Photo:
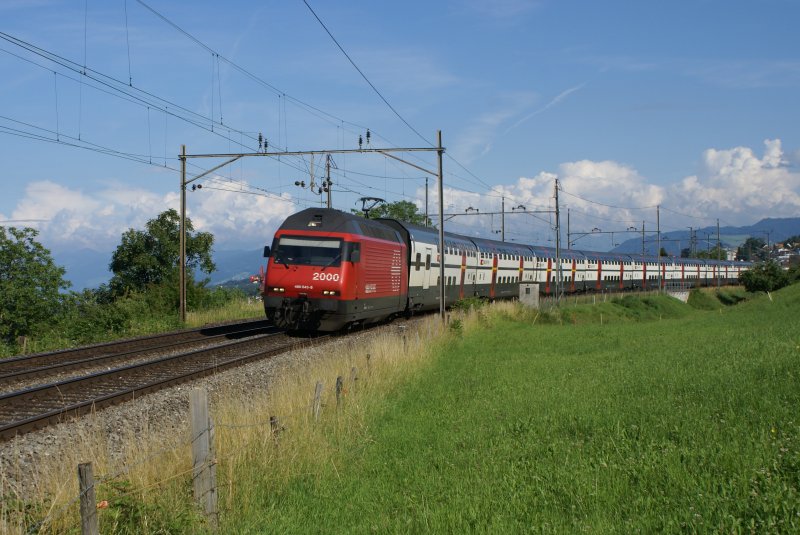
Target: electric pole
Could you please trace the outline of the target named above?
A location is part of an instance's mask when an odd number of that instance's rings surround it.
[[[331,191],[332,187],[331,188],[332,183],[330,177],[331,160],[331,156],[329,153],[326,157],[326,181],[327,203],[327,208],[332,208],[332,195]]]
[[[504,216],[505,212],[504,203],[504,196],[502,197],[501,210],[501,241],[504,242],[505,240],[505,235]]]
[[[428,187],[429,179],[426,175],[425,180],[425,227],[429,227],[429,219],[428,202],[429,204],[428,197]]]
[[[443,155],[442,138],[441,129],[437,133],[438,176],[439,227],[439,250],[440,254],[439,265],[439,279],[440,317],[442,322],[446,322],[446,317],[445,310],[446,306],[445,299],[445,253],[444,230],[444,212],[443,189]]]
[[[661,291],[662,285],[661,255],[661,247],[660,224],[660,205],[657,205],[657,247],[658,269],[658,276],[659,292]]]
[[[555,229],[556,233],[556,279],[555,283],[556,297],[556,301],[560,302],[560,285],[562,272],[560,254],[560,220],[559,197],[559,181],[557,177],[555,180],[555,189],[554,193],[555,201],[555,209],[556,225]]]
[[[645,222],[643,219],[642,226],[642,262],[644,262],[644,258],[646,254],[645,245]]]
[[[721,260],[721,246],[720,235],[719,218],[717,218],[717,256],[717,261]],[[720,276],[718,273],[717,284],[718,289],[720,285]]]
[[[568,244],[568,250],[571,250],[571,241],[570,220],[570,210],[568,207],[567,218],[567,233],[568,241],[567,246]]]
[[[180,192],[180,200],[179,259],[179,283],[180,287],[179,294],[179,315],[181,324],[185,323],[186,319],[186,242],[185,220],[186,214],[186,147],[185,144],[181,146],[181,153],[180,157],[181,163]]]

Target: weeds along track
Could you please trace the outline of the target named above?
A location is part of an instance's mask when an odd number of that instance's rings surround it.
[[[326,341],[328,337],[307,338],[301,339],[291,337],[281,332],[270,332],[265,334],[250,335],[247,339],[238,341],[227,340],[222,344],[207,348],[158,357],[142,362],[122,366],[74,378],[58,381],[0,395],[0,440],[6,440],[16,435],[24,433],[114,404],[125,402],[139,396],[253,361]]]
[[[65,374],[96,369],[106,369],[110,366],[168,352],[208,344],[218,344],[227,340],[241,339],[247,337],[279,331],[264,320],[257,320],[219,326],[185,330],[70,349],[47,353],[19,356],[0,360],[0,394],[26,385],[20,384],[36,379],[53,381],[64,378]]]

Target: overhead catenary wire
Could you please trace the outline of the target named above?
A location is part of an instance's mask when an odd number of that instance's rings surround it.
[[[162,112],[180,119],[193,126],[203,129],[220,137],[225,137],[219,132],[214,132],[206,122],[208,118],[166,99],[134,86],[130,86],[131,92],[128,85],[108,75],[87,68],[86,72],[74,62],[49,51],[0,31],[0,38],[31,53],[78,74],[80,78],[74,78],[61,73],[61,76],[77,82],[81,88],[89,79],[103,87],[88,85],[93,89],[143,107],[149,106]],[[1,48],[1,51],[46,70],[52,71],[52,69],[30,59]],[[231,129],[240,134],[240,130]],[[245,147],[252,150],[256,150],[251,147]],[[174,110],[180,110],[180,114]]]
[[[319,118],[335,124],[347,124],[357,128],[362,131],[367,129],[367,127],[346,120],[290,95],[265,80],[212,48],[170,19],[153,8],[142,0],[135,0],[142,6],[164,22],[188,38],[206,51],[212,54],[216,54],[217,58],[227,64],[235,70],[278,95],[282,95],[284,100],[284,107],[286,100],[290,100],[296,105],[305,109]]]
[[[132,71],[131,64],[130,41],[129,32],[128,21],[127,0],[124,0],[125,29],[126,33],[127,56],[128,62],[129,81],[129,85],[132,86]]]
[[[205,124],[208,119],[194,112],[158,96],[133,86],[127,86],[138,93],[132,93],[114,86],[113,83],[123,84],[120,80],[86,67],[82,68],[69,60],[51,52],[1,32],[0,37],[13,44],[79,74],[80,78],[74,80],[81,84],[88,78],[108,88],[94,87],[95,89],[140,105],[145,108],[152,107],[165,113],[164,138],[164,161],[166,166],[168,150],[167,148],[169,127],[168,116],[172,115],[191,124],[223,137],[218,131],[214,131],[211,124]],[[288,123],[286,107],[286,100],[290,99],[284,92],[279,97],[283,105],[283,129],[284,142],[288,139]],[[176,113],[173,109],[178,109],[197,117],[195,121],[182,114]],[[13,53],[6,51],[12,55],[29,62],[42,68],[46,67]],[[355,124],[339,119],[342,124]],[[149,155],[147,163],[151,163],[153,155]],[[109,152],[124,153],[110,148]],[[151,99],[155,99],[163,104],[155,104]],[[239,134],[244,135],[243,131],[232,129]],[[341,124],[336,126],[341,129]],[[240,141],[236,144],[242,145]],[[229,135],[228,140],[232,141]]]
[[[430,146],[434,146],[433,143],[423,136],[394,108],[377,88],[367,77],[344,49],[325,24],[309,4],[307,0],[303,0],[303,2],[318,22],[355,69],[379,97],[394,114],[411,130],[421,139]]]
[[[77,78],[62,74],[82,85],[86,84],[87,79],[99,85],[91,86],[96,90],[141,106],[148,116],[148,150],[146,156],[92,143],[80,138],[77,143],[64,142],[60,145],[82,148],[105,154],[152,165],[152,127],[150,119],[150,108],[157,109],[165,114],[164,125],[164,167],[177,172],[175,168],[170,168],[167,162],[171,159],[168,155],[169,123],[169,114],[175,117],[225,138],[219,131],[212,131],[213,123],[195,112],[132,85],[131,76],[127,84],[110,76],[85,66],[80,66],[61,56],[0,31],[0,38],[40,57],[78,74]],[[0,132],[39,141],[53,142],[53,140],[34,132],[5,127]],[[283,133],[286,140],[287,124],[286,101],[289,97],[283,92],[280,99],[283,106]],[[39,63],[9,51],[3,51],[43,69],[48,69]],[[47,132],[51,131],[28,123],[27,127]],[[255,148],[245,147],[241,140],[236,144],[255,152]],[[286,159],[277,158],[280,163],[291,165]],[[337,128],[342,128],[346,121],[339,119],[341,124],[337,124]],[[218,88],[221,84],[219,74],[216,81]],[[243,138],[246,133],[234,129]],[[230,142],[234,141],[230,135],[226,138]],[[56,130],[56,138],[60,133],[60,129]],[[188,118],[189,114],[197,119]],[[369,187],[361,183],[361,187]]]

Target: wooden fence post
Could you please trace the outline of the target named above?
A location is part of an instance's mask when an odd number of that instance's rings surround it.
[[[321,402],[322,382],[318,381],[316,384],[314,398],[312,407],[313,417],[315,421],[318,421],[319,417]]]
[[[341,401],[341,397],[343,388],[343,380],[342,376],[337,376],[336,381],[335,387],[336,399],[337,409],[339,406]]]
[[[201,505],[212,527],[216,529],[218,517],[217,490],[216,481],[216,462],[213,449],[213,426],[210,421],[208,409],[208,395],[206,390],[198,388],[191,392],[190,402],[193,462],[193,483],[195,500]]]
[[[97,512],[94,481],[92,463],[84,463],[78,465],[78,470],[80,497],[81,531],[82,535],[99,535],[99,521]]]
[[[277,434],[279,428],[279,424],[277,416],[272,415],[269,420],[270,424],[270,429],[272,434],[275,435]]]

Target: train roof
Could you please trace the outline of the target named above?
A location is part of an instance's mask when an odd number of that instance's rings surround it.
[[[278,230],[301,230],[305,231],[312,230],[323,232],[331,232],[361,235],[396,242],[402,242],[401,237],[397,231],[375,221],[367,219],[357,215],[333,209],[321,208],[309,208],[289,216]]]
[[[619,253],[590,251],[582,250],[580,252],[588,259],[594,260],[621,262],[626,262],[631,261],[631,255]]]
[[[505,242],[480,238],[470,238],[478,247],[482,251],[490,252],[498,254],[507,254],[523,256],[534,256],[535,254],[531,246],[509,242]]]

